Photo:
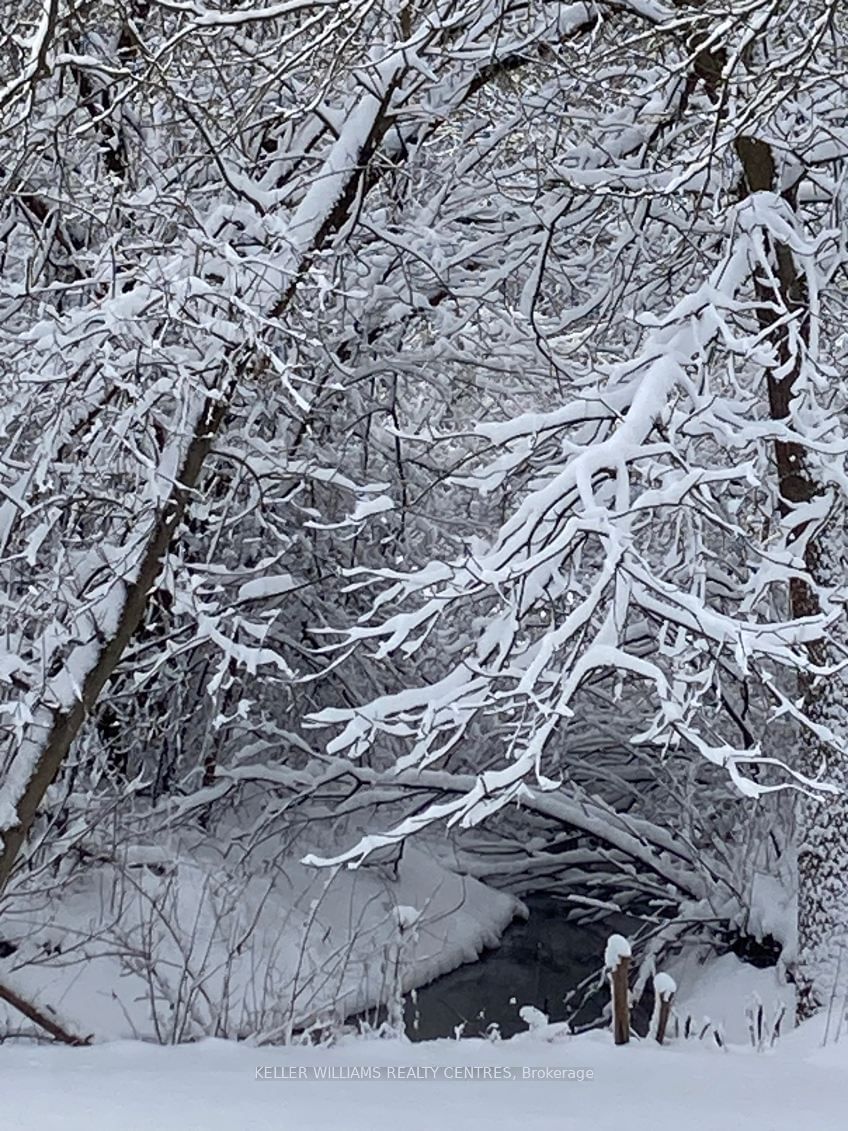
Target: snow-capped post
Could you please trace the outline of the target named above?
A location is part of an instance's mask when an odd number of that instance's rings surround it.
[[[605,953],[605,968],[609,973],[611,995],[614,1043],[621,1045],[629,1042],[630,1030],[630,1003],[628,979],[631,954],[630,942],[620,934],[614,934],[608,938]]]
[[[674,980],[669,974],[659,973],[653,977],[654,1004],[649,1033],[662,1045],[666,1034],[674,996],[677,988]]]

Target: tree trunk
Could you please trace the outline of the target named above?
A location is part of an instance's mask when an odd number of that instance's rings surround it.
[[[838,797],[800,797],[797,809],[798,906],[797,911],[798,953],[795,973],[798,995],[798,1021],[810,1017],[823,1006],[833,987],[838,956],[848,937],[848,792]],[[809,318],[807,295],[788,247],[775,242],[772,248],[779,295],[767,282],[756,281],[759,325],[770,334],[784,377],[766,376],[771,415],[777,421],[788,417],[800,366],[797,355],[793,356],[786,323],[780,324],[779,306],[799,312],[806,323]],[[795,577],[789,585],[789,615],[795,619],[817,615],[821,610],[819,592],[833,588],[844,574],[844,555],[840,521],[831,516],[806,542],[804,556],[811,583]],[[802,446],[777,440],[774,446],[780,509],[785,520],[795,509],[823,492],[808,468]],[[827,678],[801,677],[802,708],[812,723],[826,726],[841,740],[848,736],[846,710],[848,687],[844,679],[837,676]],[[848,785],[848,762],[844,756],[806,730],[799,737],[798,768],[810,778],[821,775],[844,790]],[[744,192],[776,191],[775,162],[770,146],[761,140],[739,136],[736,146],[745,177]],[[826,640],[808,645],[808,657],[817,666],[824,666],[835,657]],[[799,523],[791,535],[794,541],[806,533],[806,522]],[[797,188],[783,192],[783,198],[794,208]]]
[[[822,774],[844,792],[824,799],[801,796],[797,809],[798,907],[797,911],[798,957],[795,975],[798,999],[797,1020],[808,1019],[825,1005],[833,990],[843,991],[836,983],[840,952],[848,940],[848,758],[809,735],[801,748],[801,768],[807,775]],[[848,735],[848,686],[841,675],[805,681],[803,706],[812,722],[828,728],[841,739]],[[815,539],[815,579],[825,587],[844,576],[841,524],[832,523]],[[818,648],[822,662],[828,659],[826,646]]]

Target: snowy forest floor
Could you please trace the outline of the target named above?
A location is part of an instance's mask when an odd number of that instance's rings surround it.
[[[692,1041],[661,1048],[647,1040],[616,1049],[605,1031],[570,1037],[554,1026],[495,1044],[479,1040],[420,1042],[350,1038],[331,1048],[258,1048],[213,1040],[173,1048],[122,1041],[81,1049],[7,1044],[0,1049],[0,1104],[4,1125],[23,1131],[267,1131],[292,1127],[307,1131],[344,1127],[349,1131],[429,1131],[435,1124],[456,1131],[522,1127],[522,1131],[679,1131],[704,1131],[736,1125],[743,1115],[751,1131],[834,1131],[845,1127],[848,1086],[848,1040],[821,1048],[822,1023],[814,1022],[786,1035],[772,1051],[760,1053],[740,1045],[721,1050]],[[522,1079],[527,1069],[585,1069],[584,1079]],[[456,1079],[462,1069],[509,1068],[512,1078]],[[380,1078],[357,1079],[353,1070],[369,1069]],[[302,1068],[307,1079],[288,1078]],[[414,1067],[423,1079],[409,1078]]]

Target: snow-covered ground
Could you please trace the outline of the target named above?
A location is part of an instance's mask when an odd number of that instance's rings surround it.
[[[0,974],[44,1008],[54,1009],[73,1032],[94,1033],[98,1043],[80,1050],[11,1040],[0,1044],[0,1127],[26,1131],[264,1131],[293,1127],[301,1131],[382,1131],[431,1131],[434,1125],[458,1131],[521,1127],[521,1131],[711,1131],[743,1120],[750,1131],[839,1131],[848,1124],[848,1033],[822,1048],[823,1021],[784,1035],[764,1053],[749,1047],[745,1006],[761,1001],[767,1033],[782,1007],[790,1017],[795,1004],[777,969],[757,970],[729,954],[700,965],[696,951],[683,954],[670,968],[678,984],[676,1007],[680,1025],[691,1015],[693,1033],[708,1032],[706,1040],[674,1040],[663,1048],[645,1039],[617,1049],[606,1031],[570,1036],[565,1025],[548,1025],[536,1002],[517,999],[514,1007],[531,1029],[509,1041],[447,1040],[418,1042],[350,1036],[329,1047],[204,1040],[172,1046],[114,1038],[152,1030],[142,975],[118,964],[102,928],[110,902],[92,900],[90,881],[69,893],[58,918],[50,907],[38,920],[9,916],[4,922],[19,926],[19,948],[0,962]],[[493,944],[516,910],[515,900],[452,872],[426,853],[408,849],[397,870],[344,871],[325,889],[326,878],[286,871],[291,894],[274,886],[257,921],[254,944],[273,974],[291,968],[301,948],[316,982],[314,997],[338,1014],[338,1002],[367,1004],[401,933],[405,938],[404,988],[436,976]],[[178,891],[184,904],[172,909],[195,953],[207,957],[224,943],[204,928],[204,886],[183,882],[194,873],[181,862]],[[26,954],[49,942],[62,942],[61,952],[15,970]],[[147,900],[168,880],[141,871]],[[273,989],[283,1002],[294,1000],[289,983],[280,976]],[[89,941],[76,952],[65,949],[74,927]],[[161,1030],[168,1035],[166,994],[157,1001]],[[3,1009],[0,1020],[20,1032],[21,1018]],[[727,1037],[723,1049],[714,1043],[707,1018]],[[342,949],[347,957],[337,970],[330,960]],[[154,951],[165,971],[169,950]]]
[[[698,966],[690,959],[679,959],[670,967],[679,988],[676,997],[676,1014],[680,1017],[690,1016],[696,1025],[702,1025],[709,1021],[718,1026],[729,1043],[744,1043],[749,1040],[747,1012],[749,1006],[762,1006],[765,1025],[769,1028],[782,1011],[790,1022],[795,1014],[795,987],[786,983],[776,967],[758,969],[744,963],[730,953],[712,959],[704,966]],[[782,1027],[785,1032],[787,1026],[785,1022]]]
[[[607,1032],[568,1037],[554,1027],[495,1044],[477,1040],[421,1042],[351,1039],[331,1048],[255,1048],[216,1040],[172,1048],[126,1042],[77,1049],[7,1045],[0,1048],[0,1106],[3,1126],[20,1131],[269,1131],[291,1127],[306,1131],[399,1131],[431,1131],[434,1126],[463,1131],[521,1127],[521,1131],[702,1131],[743,1125],[751,1131],[843,1131],[848,1089],[848,1041],[820,1049],[821,1027],[815,1024],[785,1037],[772,1052],[760,1054],[741,1046],[723,1052],[693,1041],[663,1048],[646,1041],[615,1049]],[[584,1078],[526,1079],[527,1073],[548,1069],[567,1077],[569,1068]],[[356,1078],[366,1069],[374,1079]]]
[[[445,867],[429,853],[409,845],[398,866],[329,872],[303,867],[291,853],[262,873],[227,878],[216,861],[199,855],[178,857],[161,876],[144,867],[118,873],[105,866],[64,884],[61,900],[17,899],[3,914],[4,937],[17,948],[0,961],[0,981],[66,1023],[71,1032],[93,1035],[97,1041],[132,1039],[175,1041],[214,1035],[232,1037],[263,1032],[278,1044],[288,1029],[329,1019],[336,1023],[393,995],[421,985],[479,956],[484,947],[493,946],[522,906],[516,899]],[[31,1030],[18,1014],[0,1001],[0,1033]]]

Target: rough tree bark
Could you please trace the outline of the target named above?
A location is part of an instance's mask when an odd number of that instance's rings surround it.
[[[806,731],[799,735],[798,769],[812,778],[821,775],[844,791],[838,796],[798,797],[796,837],[798,869],[798,953],[795,973],[798,995],[798,1020],[806,1019],[822,1008],[833,986],[840,952],[848,940],[848,757]],[[789,331],[779,309],[798,312],[803,340],[807,340],[810,314],[808,296],[789,247],[773,240],[771,249],[776,286],[763,279],[754,279],[760,326],[771,341],[779,361],[781,377],[772,372],[765,374],[770,417],[777,421],[789,418],[797,386],[801,361],[793,353]],[[844,514],[832,514],[812,532],[801,518],[792,532],[792,541],[804,540],[804,558],[810,581],[794,577],[787,592],[788,612],[793,619],[814,616],[821,612],[820,592],[832,588],[845,574]],[[791,524],[793,511],[823,493],[800,444],[777,440],[773,447],[779,507],[784,520]],[[800,180],[781,192],[774,151],[764,139],[740,133],[735,144],[743,175],[739,199],[760,192],[778,192],[795,212]],[[812,723],[826,727],[844,742],[848,740],[848,684],[843,677],[801,677],[802,708]],[[725,114],[728,52],[710,32],[698,30],[687,41],[693,60],[686,98],[699,82],[720,115]],[[819,668],[835,661],[837,648],[831,646],[847,636],[844,613],[834,628],[832,644],[823,639],[806,646],[810,662]]]
[[[839,797],[799,797],[796,823],[798,874],[798,956],[795,972],[798,1020],[806,1019],[822,1008],[833,985],[840,951],[848,938],[848,758],[807,731],[799,735],[798,768],[812,778],[821,774],[844,791]],[[788,419],[801,365],[791,350],[787,323],[780,321],[777,305],[798,313],[805,330],[810,314],[806,291],[788,246],[774,242],[772,252],[779,296],[768,283],[758,279],[755,286],[759,301],[758,320],[771,339],[784,376],[766,375],[770,414],[774,420]],[[803,554],[810,580],[793,578],[788,593],[789,615],[796,619],[820,614],[819,591],[833,588],[843,570],[842,517],[833,515],[811,533],[801,520],[791,533],[794,541],[806,536]],[[777,440],[773,448],[781,513],[789,522],[795,509],[823,493],[799,445]],[[843,740],[848,734],[848,687],[841,676],[826,678],[805,676],[801,678],[802,708],[814,724],[822,725]],[[778,191],[774,152],[764,140],[739,136],[736,146],[745,178],[744,193]],[[825,639],[808,645],[809,660],[818,667],[824,667],[836,657]],[[794,210],[798,184],[781,195]],[[834,632],[844,634],[843,617]]]

